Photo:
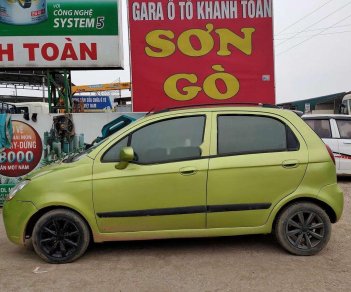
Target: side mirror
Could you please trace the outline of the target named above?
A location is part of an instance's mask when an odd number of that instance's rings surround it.
[[[133,161],[134,157],[134,151],[132,147],[123,147],[120,151],[120,162],[114,167],[117,169],[124,169],[128,166],[129,162]]]

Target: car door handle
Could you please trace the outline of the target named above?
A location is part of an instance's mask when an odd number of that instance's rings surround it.
[[[344,141],[343,144],[351,144],[351,141]]]
[[[287,160],[282,162],[282,166],[285,168],[294,168],[298,167],[299,163],[299,161],[297,160]]]
[[[196,168],[192,167],[185,167],[180,169],[180,174],[185,176],[192,175],[196,174],[197,170]]]

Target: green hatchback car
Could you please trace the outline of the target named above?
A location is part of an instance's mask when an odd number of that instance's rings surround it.
[[[41,169],[27,177],[12,190],[4,204],[3,215],[8,238],[14,243],[24,245],[28,241],[32,243],[35,251],[44,260],[51,263],[64,263],[71,262],[82,256],[91,241],[98,242],[130,240],[222,236],[275,233],[278,241],[288,252],[298,255],[312,255],[322,250],[328,242],[331,234],[331,224],[339,221],[343,208],[343,194],[337,184],[335,165],[331,151],[304,121],[291,111],[261,106],[240,107],[226,106],[168,110],[147,116],[129,125],[87,151],[59,163]]]

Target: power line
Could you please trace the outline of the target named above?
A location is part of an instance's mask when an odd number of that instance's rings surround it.
[[[346,33],[350,33],[351,31],[351,30],[347,30],[349,31],[342,31],[327,33],[323,33],[319,34],[320,36],[329,35],[342,34]],[[299,38],[309,37],[313,37],[313,35],[311,36],[300,36]],[[285,39],[274,39],[277,41],[283,40]]]
[[[349,5],[351,4],[351,2],[349,2],[326,16],[314,23],[305,28],[304,30],[306,30],[321,22],[332,15]],[[300,34],[301,33],[296,33],[296,34],[289,38],[285,40],[276,46],[280,46],[285,43],[289,40],[294,38],[296,36]]]
[[[278,33],[276,34],[278,35],[292,27],[309,16],[313,14],[331,2],[335,0],[330,0],[326,2],[320,6],[318,8],[307,14],[301,18],[299,19],[295,22],[288,26]]]
[[[297,33],[299,34],[304,32],[308,32],[319,31],[324,29],[331,28],[330,25],[329,27],[325,27],[316,29],[309,29],[298,31],[293,32],[289,33],[285,33],[282,35],[293,34],[297,34]],[[348,25],[343,25],[332,27],[335,28],[340,28],[347,27],[351,26],[351,24],[346,24]],[[276,36],[280,36],[277,34],[273,35]]]
[[[319,33],[316,34],[301,42],[293,46],[282,52],[276,55],[279,56],[283,54],[286,53],[300,45],[310,40],[315,37],[320,35],[325,31],[333,27],[347,19],[351,17],[351,15],[348,16],[337,22],[331,27],[329,28],[327,28]]]

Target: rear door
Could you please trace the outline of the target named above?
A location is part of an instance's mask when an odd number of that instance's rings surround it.
[[[212,122],[216,133],[212,135],[211,146],[211,153],[212,157],[209,162],[208,189],[208,209],[207,224],[208,228],[231,227],[240,227],[259,226],[265,224],[272,208],[279,200],[293,192],[299,185],[304,175],[308,160],[308,152],[306,144],[296,129],[288,122],[282,118],[269,114],[248,114],[227,113],[216,115]]]

